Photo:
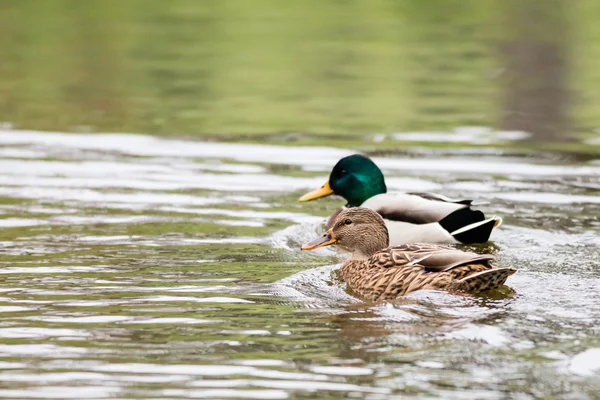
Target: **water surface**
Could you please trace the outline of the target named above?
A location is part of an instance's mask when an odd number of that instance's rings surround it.
[[[252,398],[477,399],[598,398],[600,367],[598,231],[600,153],[599,2],[590,0],[463,0],[345,1],[214,0],[130,1],[2,0],[0,8],[0,302],[0,398]],[[497,254],[502,265],[515,265],[520,271],[508,281],[515,293],[491,297],[468,297],[423,291],[389,304],[361,304],[331,275],[342,259],[333,248],[303,254],[298,247],[321,232],[324,219],[343,203],[336,197],[304,205],[295,202],[301,194],[322,184],[335,161],[357,150],[365,151],[384,169],[389,189],[440,192],[452,197],[470,196],[489,203],[481,209],[506,221],[488,244],[468,249]],[[108,134],[91,132],[135,132],[144,134]]]
[[[233,140],[271,136],[279,140],[314,141],[305,134],[317,134],[321,142],[350,141],[361,144],[365,134],[434,131],[440,134],[461,126],[485,126],[507,131],[525,131],[534,135],[539,142],[599,138],[600,77],[597,66],[600,60],[600,3],[593,0],[428,0],[368,0],[308,0],[286,3],[276,0],[185,0],[161,1],[47,0],[42,3],[30,0],[3,0],[0,6],[0,47],[4,50],[0,64],[0,122],[8,122],[22,129],[85,132],[135,132],[176,136],[189,135]]]
[[[301,193],[322,184],[334,162],[352,151],[338,148],[214,143],[118,134],[89,135],[7,130],[0,132],[0,315],[0,376],[3,398],[357,398],[374,399],[417,398],[567,398],[596,399],[600,389],[600,307],[600,266],[597,260],[600,164],[595,160],[583,161],[556,154],[507,152],[491,147],[484,151],[467,148],[436,150],[414,147],[401,153],[373,157],[383,169],[391,190],[430,190],[457,197],[467,193],[490,204],[481,207],[486,213],[503,215],[505,224],[494,233],[493,242],[469,249],[497,254],[502,265],[515,265],[520,272],[508,280],[514,294],[492,297],[466,297],[437,292],[418,292],[393,303],[373,305],[357,302],[331,274],[342,258],[332,249],[301,253],[298,246],[320,232],[325,218],[343,202],[336,198],[305,204],[295,202]]]

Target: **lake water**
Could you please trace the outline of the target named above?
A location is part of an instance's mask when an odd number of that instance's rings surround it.
[[[344,0],[288,2],[277,0],[175,0],[81,1],[63,0],[30,1],[3,0],[0,6],[0,48],[4,49],[0,66],[0,122],[8,122],[25,129],[84,132],[130,132],[236,140],[295,132],[294,140],[318,145],[351,142],[351,147],[362,147],[364,134],[423,131],[443,133],[461,126],[490,126],[507,131],[528,131],[540,142],[597,137],[600,124],[600,75],[597,68],[600,61],[600,2],[593,0],[428,0]],[[318,141],[297,134],[318,134]],[[599,142],[592,147],[600,154]]]
[[[502,265],[515,265],[520,271],[507,282],[514,292],[494,297],[467,297],[438,292],[417,292],[390,304],[364,304],[349,296],[331,273],[344,257],[329,248],[307,253],[299,250],[301,244],[321,232],[325,218],[343,202],[337,198],[298,205],[298,196],[323,182],[334,162],[351,151],[339,148],[217,143],[120,134],[75,134],[0,130],[0,338],[0,398],[245,398],[268,399],[307,398],[359,398],[370,399],[429,398],[460,399],[598,398],[600,387],[600,263],[598,257],[600,162],[552,154],[473,149],[437,150],[415,147],[400,154],[373,157],[383,169],[391,190],[430,190],[456,197],[466,193],[490,204],[479,207],[487,213],[503,215],[505,221],[488,244],[469,248],[475,251],[496,253]]]
[[[321,399],[600,399],[600,195],[600,2],[592,0],[305,0],[298,2],[275,0],[44,0],[4,0],[0,1],[0,383],[0,398]],[[471,297],[420,291],[390,304],[361,304],[331,274],[345,257],[332,248],[302,253],[299,246],[322,232],[324,220],[344,202],[336,197],[299,205],[298,196],[322,184],[337,159],[359,150],[380,164],[392,191],[430,191],[488,202],[479,209],[505,219],[488,244],[465,248],[498,255],[500,264],[518,267],[504,295]]]

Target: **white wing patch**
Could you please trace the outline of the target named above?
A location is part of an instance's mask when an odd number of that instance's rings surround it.
[[[363,203],[362,206],[372,209],[386,215],[387,219],[417,224],[437,222],[456,210],[467,207],[463,204],[427,199],[417,195],[403,194],[386,194],[388,193],[374,196]]]

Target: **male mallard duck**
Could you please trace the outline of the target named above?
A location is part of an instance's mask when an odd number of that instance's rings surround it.
[[[344,198],[347,202],[346,207],[363,206],[377,211],[384,219],[390,233],[391,246],[416,242],[439,243],[482,243],[488,241],[492,230],[501,224],[502,219],[495,216],[487,220],[481,211],[470,209],[474,200],[454,200],[444,196],[430,193],[410,193],[388,194],[383,174],[374,162],[365,156],[355,154],[341,159],[334,167],[327,182],[321,187],[302,196],[298,201],[308,201],[335,194]],[[327,227],[330,227],[337,213],[329,219]]]
[[[339,214],[332,226],[324,235],[302,246],[301,250],[310,250],[334,244],[341,246],[352,253],[351,258],[340,267],[339,276],[358,295],[369,300],[377,300],[394,299],[416,290],[429,289],[472,292],[480,292],[502,286],[509,276],[517,271],[513,268],[496,268],[491,265],[493,255],[480,255],[434,244],[408,244],[388,248],[389,237],[385,222],[381,216],[373,210],[361,206],[344,210]]]

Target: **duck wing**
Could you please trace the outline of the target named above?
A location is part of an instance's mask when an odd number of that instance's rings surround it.
[[[374,267],[386,268],[399,267],[418,266],[422,267],[425,272],[441,272],[450,271],[459,267],[471,264],[481,264],[488,268],[492,268],[491,262],[496,258],[491,255],[482,255],[470,252],[466,252],[449,247],[430,244],[407,244],[388,248],[381,251],[372,256],[370,265]]]
[[[494,257],[490,255],[481,255],[446,247],[427,244],[412,244],[392,247],[381,251],[372,256],[368,263],[371,268],[376,268],[365,275],[370,276],[368,296],[377,299],[393,299],[416,290],[429,289],[447,289],[464,291],[477,290],[484,290],[501,285],[512,272],[506,271],[500,272],[490,264]],[[495,271],[489,274],[479,274],[487,271]]]
[[[397,194],[386,194],[375,195],[362,204],[363,207],[367,207],[376,211],[385,219],[393,221],[404,222],[414,224],[425,224],[438,222],[459,209],[469,208],[470,200],[457,201],[455,202],[443,200],[443,196],[428,194],[413,194],[409,193]]]
[[[409,192],[405,194],[407,194],[421,197],[424,199],[434,201],[438,201],[450,203],[460,204],[464,205],[469,206],[473,204],[474,200],[468,199],[452,199],[446,196],[434,193],[422,192]]]

